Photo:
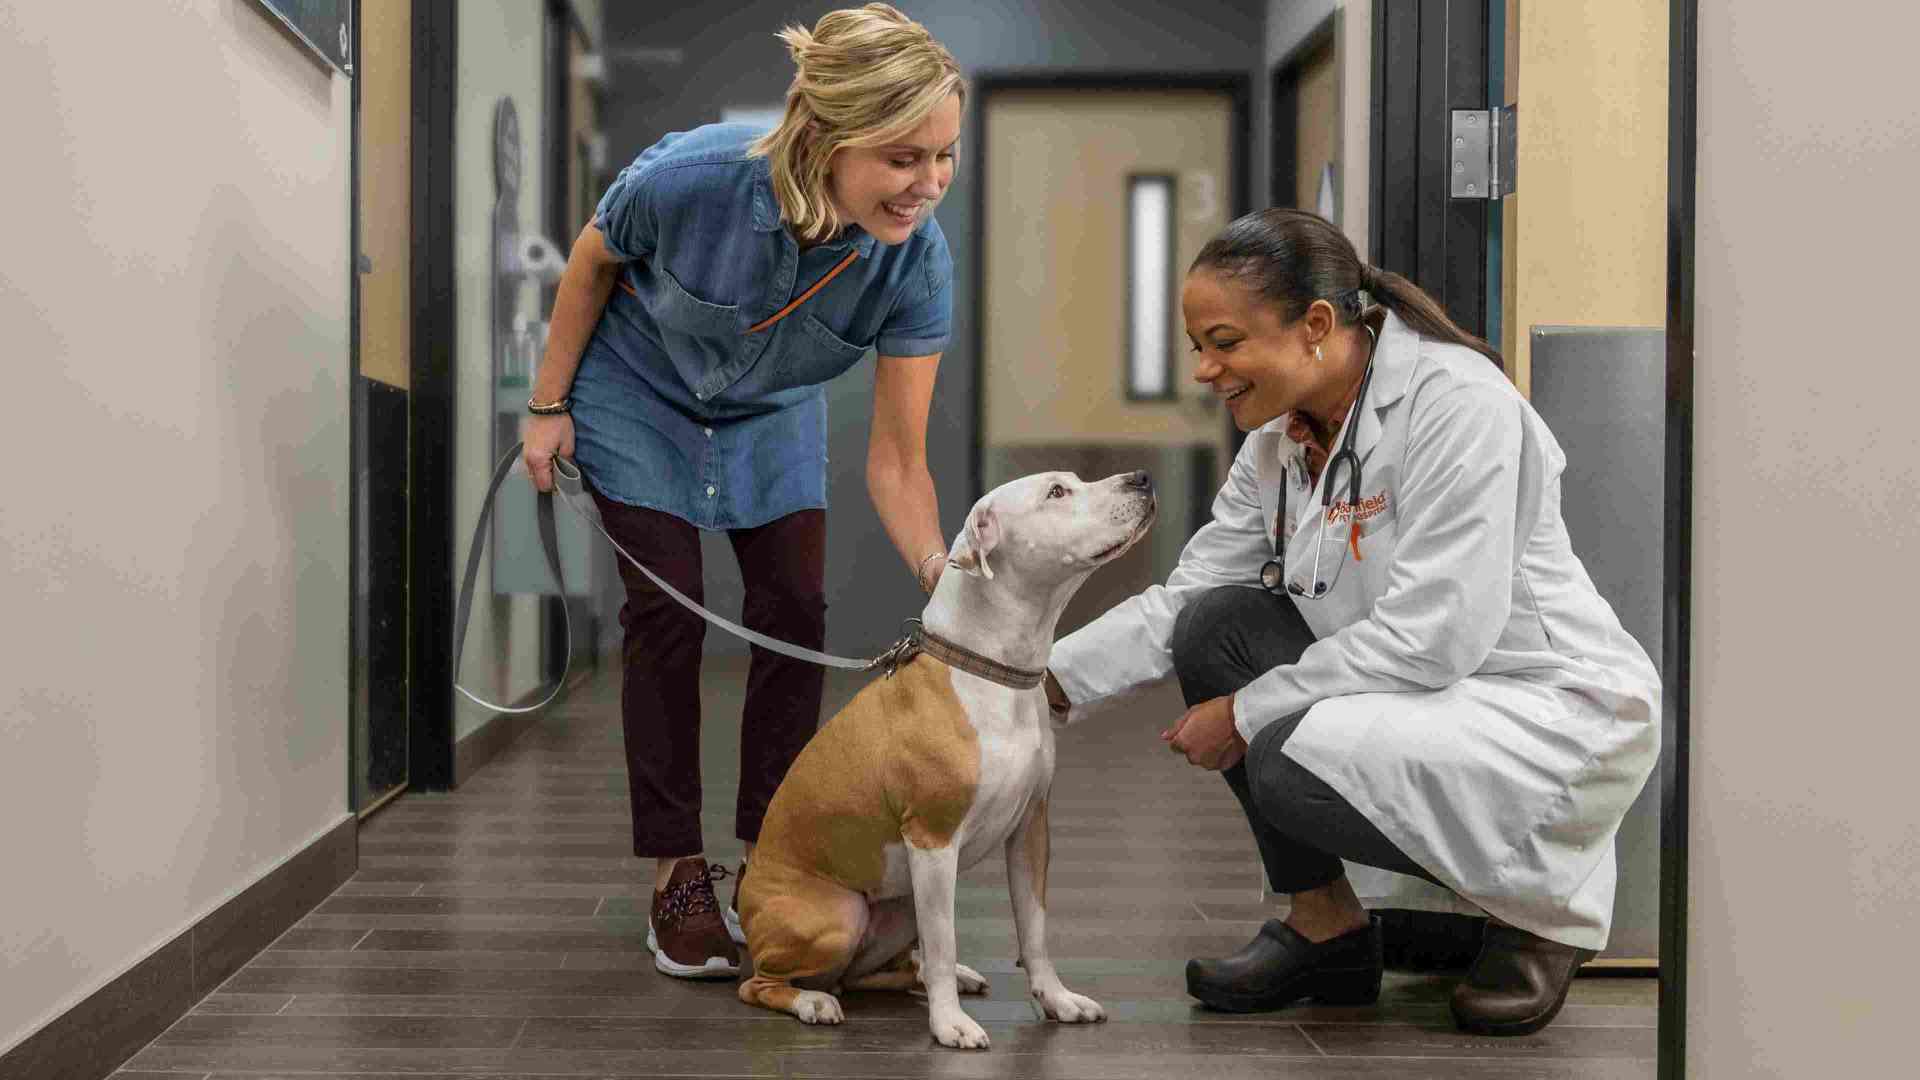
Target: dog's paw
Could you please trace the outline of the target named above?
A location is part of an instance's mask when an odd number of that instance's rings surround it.
[[[1089,998],[1058,987],[1046,992],[1036,990],[1033,995],[1047,1018],[1063,1023],[1102,1023],[1106,1018],[1103,1007]]]
[[[930,1027],[935,1040],[945,1047],[964,1049],[986,1049],[989,1045],[988,1034],[969,1016],[957,1010],[952,1014],[943,1016],[936,1012],[931,1021]]]
[[[832,995],[816,991],[801,991],[794,1001],[793,1012],[803,1023],[822,1025],[837,1025],[843,1022],[844,1014],[840,1002]]]
[[[955,964],[955,973],[958,992],[963,995],[985,995],[989,988],[989,981],[978,972],[962,964]]]

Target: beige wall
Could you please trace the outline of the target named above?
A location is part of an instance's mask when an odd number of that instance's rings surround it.
[[[349,86],[244,0],[114,5],[110,32],[97,5],[38,3],[0,6],[0,99],[7,103],[7,193],[0,206],[0,316],[13,407],[0,430],[0,456],[10,468],[0,514],[0,604],[9,632],[0,656],[0,839],[9,881],[0,891],[0,1053],[108,981],[345,818],[348,768]]]
[[[1335,40],[1329,39],[1303,59],[1296,105],[1297,169],[1295,180],[1295,206],[1316,210],[1321,179],[1325,167],[1337,160],[1340,148],[1341,128],[1339,71]]]
[[[361,81],[360,183],[360,251],[370,259],[373,269],[361,276],[360,305],[361,322],[360,371],[364,376],[405,390],[411,385],[411,140],[412,4],[362,4],[360,53],[356,60],[356,75]]]
[[[455,252],[456,279],[455,560],[463,567],[471,534],[497,456],[493,444],[493,362],[491,352],[492,291],[490,286],[491,222],[496,195],[493,161],[494,109],[501,96],[513,97],[519,123],[522,167],[518,211],[523,230],[542,230],[545,219],[542,68],[544,53],[543,7],[534,3],[507,4],[491,0],[461,0],[457,13]],[[493,599],[489,557],[479,577],[461,682],[479,695],[504,704],[541,687],[539,601],[530,596]],[[488,713],[456,694],[455,734],[462,737],[485,723]],[[546,318],[529,284],[521,309],[534,317]],[[553,238],[564,255],[572,238]],[[526,484],[525,474],[515,474],[507,482]]]
[[[1847,0],[1809,12],[1785,5],[1699,5],[1697,316],[1692,614],[1693,687],[1688,986],[1688,1077],[1893,1076],[1912,1072],[1911,1020],[1920,874],[1920,804],[1913,781],[1920,731],[1904,674],[1913,667],[1914,612],[1920,605],[1920,434],[1911,417],[1920,374],[1903,320],[1912,310],[1913,253],[1920,244],[1912,193],[1920,187],[1920,97],[1911,92],[1912,48],[1920,23],[1912,9]]]
[[[983,246],[985,302],[990,312],[983,343],[985,418],[982,440],[988,448],[1054,444],[1179,446],[1219,442],[1223,460],[1227,455],[1220,404],[1192,379],[1190,344],[1178,309],[1179,277],[1203,245],[1230,220],[1231,107],[1224,95],[1198,91],[1125,91],[1068,103],[1058,91],[997,92],[985,108],[988,230]],[[1172,360],[1174,401],[1133,401],[1124,396],[1128,353],[1129,207],[1126,175],[1134,172],[1176,175],[1171,300],[1165,345]]]
[[[1503,201],[1504,231],[1502,350],[1521,392],[1530,391],[1530,327],[1538,325],[1660,326],[1665,324],[1666,123],[1668,102],[1668,0],[1617,0],[1603,5],[1527,0],[1510,6],[1508,34],[1515,51],[1506,75],[1506,102],[1520,104],[1516,194]]]
[[[1342,3],[1336,20],[1337,54],[1342,100],[1342,127],[1340,178],[1340,227],[1364,258],[1371,258],[1369,235],[1370,227],[1371,120],[1372,114],[1371,56],[1373,31],[1371,23],[1371,3]]]
[[[1256,98],[1264,104],[1255,114],[1252,140],[1262,171],[1255,182],[1253,207],[1269,206],[1267,163],[1271,138],[1268,113],[1272,69],[1302,45],[1330,15],[1335,19],[1334,76],[1337,97],[1332,105],[1340,126],[1333,152],[1336,156],[1337,214],[1341,229],[1365,258],[1369,255],[1370,210],[1369,205],[1372,28],[1370,3],[1341,0],[1269,0],[1264,68],[1255,74]],[[1317,193],[1318,169],[1315,165],[1310,189]]]

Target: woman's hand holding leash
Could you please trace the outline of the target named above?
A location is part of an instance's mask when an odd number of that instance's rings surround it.
[[[553,489],[552,461],[556,455],[572,459],[574,451],[574,425],[570,414],[535,415],[528,418],[524,433],[524,448],[523,459],[530,478],[537,491],[545,492]]]
[[[1233,722],[1232,695],[1215,698],[1192,707],[1171,727],[1160,735],[1173,752],[1183,754],[1192,765],[1214,771],[1223,771],[1239,763],[1248,749]]]

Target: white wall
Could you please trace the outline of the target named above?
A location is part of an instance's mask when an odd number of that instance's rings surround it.
[[[0,502],[0,604],[9,634],[0,655],[0,839],[9,881],[0,892],[0,1052],[129,967],[345,817],[348,767],[349,86],[276,28],[250,0],[185,0],[167,4],[0,4],[0,101],[7,101],[7,193],[0,208],[0,329],[8,362],[8,414],[0,430],[7,494]]]
[[[1699,99],[1692,742],[1688,987],[1689,1077],[1894,1075],[1912,1071],[1912,974],[1920,957],[1920,801],[1914,792],[1920,711],[1903,679],[1913,666],[1914,616],[1920,597],[1920,435],[1911,413],[1920,385],[1911,331],[1914,252],[1920,245],[1912,192],[1920,188],[1920,97],[1912,93],[1911,48],[1920,20],[1911,8],[1845,0],[1810,13],[1792,6],[1699,4]]]
[[[545,219],[542,76],[544,52],[544,7],[538,3],[461,0],[457,12],[455,135],[456,384],[455,393],[455,567],[464,566],[472,528],[498,455],[493,444],[493,364],[490,333],[493,305],[490,275],[492,214],[496,198],[494,171],[494,112],[500,97],[513,98],[520,132],[522,166],[518,207],[522,229],[539,230]],[[503,704],[541,687],[539,601],[531,596],[493,599],[490,557],[478,581],[461,682],[482,696]],[[460,738],[480,726],[490,714],[456,694],[455,735]],[[536,319],[546,316],[529,285],[521,308]],[[572,238],[553,238],[564,255]],[[508,483],[527,484],[523,473],[508,478]]]

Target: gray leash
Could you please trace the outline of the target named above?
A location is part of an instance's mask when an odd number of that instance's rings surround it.
[[[553,459],[554,482],[552,490],[536,493],[537,527],[552,577],[561,598],[566,642],[562,675],[550,691],[535,705],[514,707],[488,702],[459,684],[459,671],[481,551],[493,513],[496,494],[522,453],[523,444],[516,443],[497,464],[475,526],[455,615],[454,689],[481,707],[498,713],[519,714],[534,712],[551,703],[564,687],[571,660],[570,618],[566,618],[566,595],[558,549],[553,503],[556,492],[570,509],[610,543],[617,552],[671,597],[712,624],[763,648],[824,666],[860,671],[884,670],[888,674],[919,650],[920,633],[918,620],[909,619],[907,633],[878,657],[867,659],[841,657],[782,642],[718,616],[679,592],[627,552],[605,529],[595,512],[580,505],[586,498],[582,474],[573,462],[557,457]]]

